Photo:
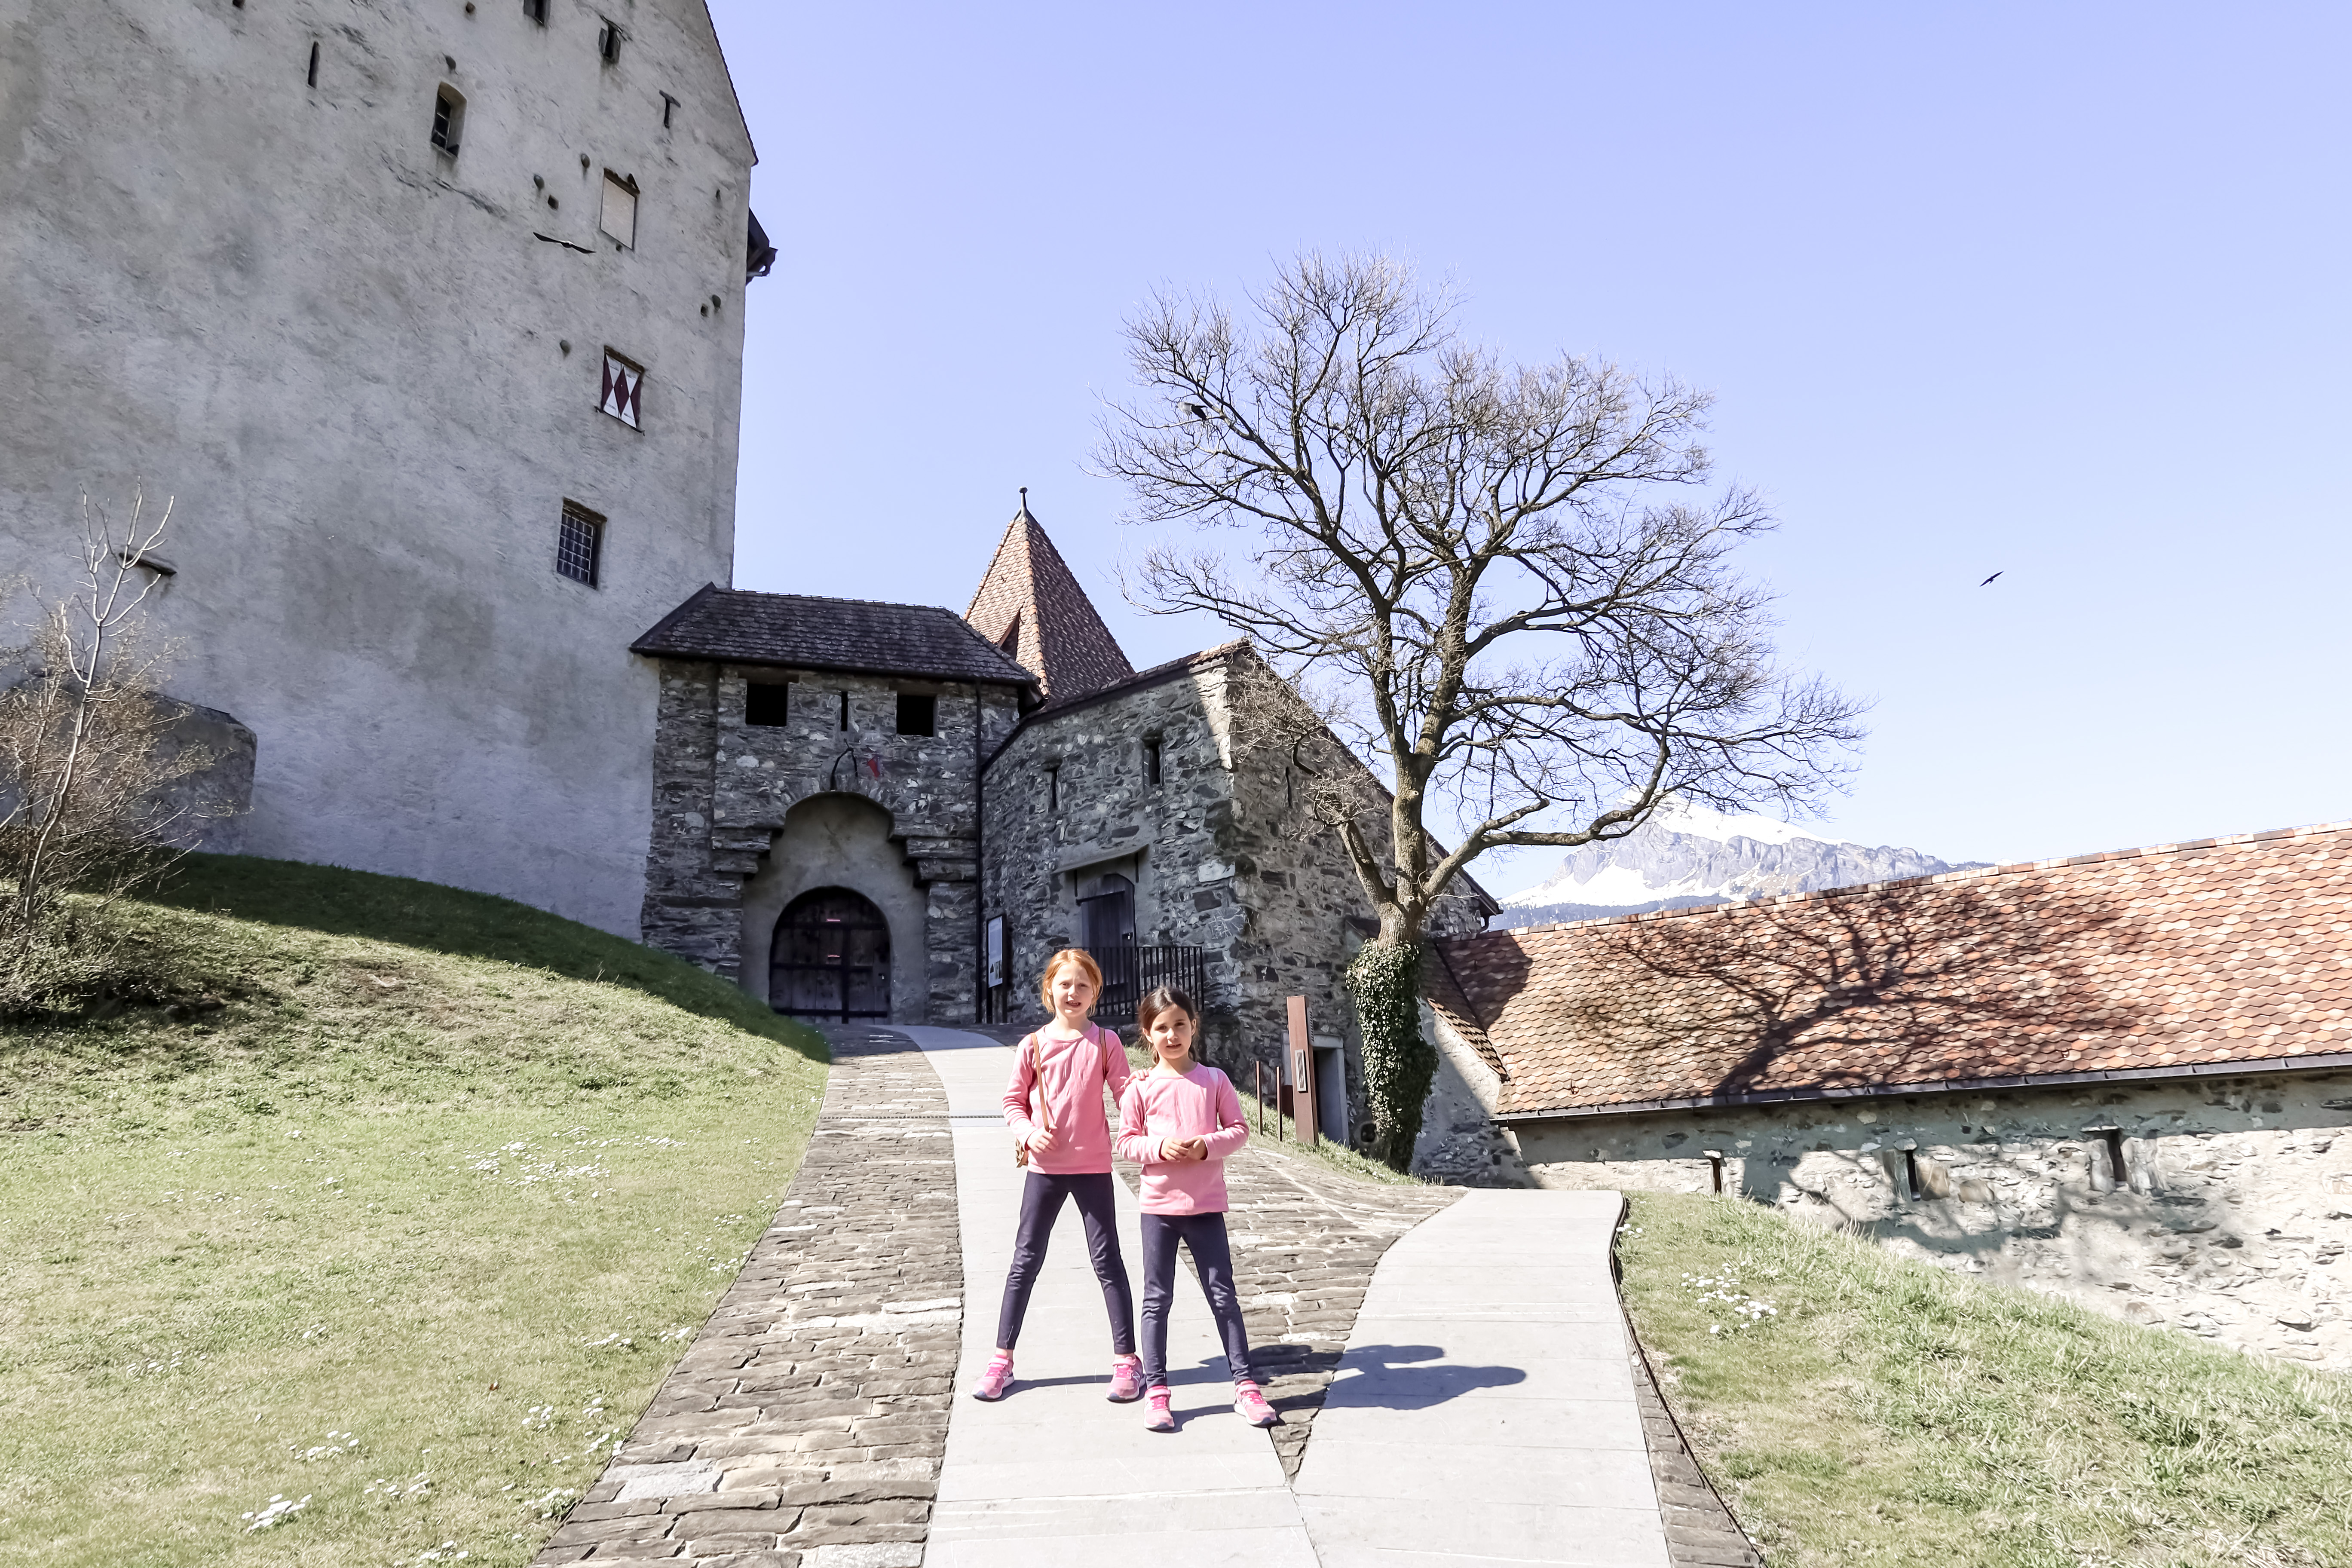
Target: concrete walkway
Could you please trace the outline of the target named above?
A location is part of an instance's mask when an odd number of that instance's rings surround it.
[[[1608,1258],[1620,1200],[1612,1193],[1471,1192],[1395,1242],[1379,1262],[1293,1486],[1266,1436],[1235,1417],[1204,1304],[1187,1275],[1171,1324],[1170,1361],[1181,1430],[1171,1437],[1144,1432],[1139,1407],[1106,1402],[1108,1341],[1076,1214],[1066,1210],[1027,1318],[1013,1397],[992,1406],[962,1396],[993,1348],[995,1304],[1010,1253],[1021,1183],[998,1102],[1012,1060],[1003,1045],[964,1030],[898,1027],[921,1047],[948,1090],[966,1285],[962,1354],[926,1557],[928,1568],[1094,1564],[1138,1551],[1171,1564],[1414,1568],[1544,1563],[1666,1568],[1669,1559]],[[1121,1231],[1138,1298],[1141,1286],[1135,1204],[1121,1185]]]
[[[1323,1568],[1460,1568],[1536,1563],[1665,1568],[1670,1559],[1608,1253],[1622,1200],[1612,1192],[1472,1191],[1396,1242],[1379,1263],[1295,1483]]]
[[[1141,1405],[1116,1405],[1105,1400],[1110,1356],[1103,1304],[1075,1208],[1066,1208],[1026,1315],[1013,1395],[993,1405],[964,1397],[993,1350],[997,1305],[1011,1252],[1024,1174],[1014,1164],[1000,1102],[1013,1056],[996,1041],[965,1031],[898,1026],[922,1047],[946,1088],[954,1143],[966,1289],[962,1352],[925,1568],[1053,1568],[1152,1558],[1190,1568],[1223,1564],[1313,1568],[1317,1559],[1273,1445],[1232,1412],[1229,1387],[1205,1306],[1188,1279],[1171,1315],[1168,1360],[1181,1430],[1174,1436],[1144,1431]],[[1124,1184],[1118,1189],[1121,1241],[1140,1305],[1139,1212]]]

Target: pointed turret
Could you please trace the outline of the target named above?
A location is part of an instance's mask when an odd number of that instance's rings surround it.
[[[964,617],[978,632],[1037,677],[1048,704],[1070,700],[1133,677],[1134,669],[1026,503],[1026,487],[1023,487],[1021,506],[1006,531]]]

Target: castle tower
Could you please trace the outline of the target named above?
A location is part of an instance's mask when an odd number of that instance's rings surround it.
[[[1024,486],[1020,509],[1009,525],[964,617],[975,630],[1038,678],[1046,703],[1067,700],[1133,678],[1135,670],[1027,505]]]
[[[702,0],[635,0],[606,14],[583,0],[508,0],[482,5],[112,0],[0,12],[0,573],[59,589],[79,558],[80,490],[126,502],[133,475],[178,506],[157,564],[151,629],[184,650],[165,682],[173,696],[234,715],[257,737],[244,845],[260,854],[418,877],[510,897],[633,936],[643,900],[658,673],[629,642],[700,584],[731,576],[745,283],[773,258],[747,206],[754,152]]]

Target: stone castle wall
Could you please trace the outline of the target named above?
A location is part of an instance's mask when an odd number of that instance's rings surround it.
[[[1084,880],[1109,872],[1134,882],[1139,943],[1193,945],[1206,950],[1206,1057],[1222,1060],[1235,1029],[1239,974],[1228,952],[1246,918],[1234,898],[1232,865],[1220,855],[1220,840],[1230,834],[1231,801],[1218,713],[1223,672],[1213,666],[1033,720],[990,763],[984,783],[982,887],[984,915],[1006,918],[1008,1018],[1024,1024],[1045,1021],[1037,987],[1045,962],[1055,951],[1079,944],[1082,933],[1076,898]],[[1150,740],[1160,747],[1160,782],[1154,787],[1146,777],[1145,744]],[[1101,1023],[1132,1030],[1132,1019],[1104,1017]]]
[[[1511,1130],[1520,1152],[1542,1186],[1710,1193],[1720,1158],[1723,1190],[1807,1218],[1862,1227],[1891,1248],[1994,1280],[2062,1294],[2108,1313],[2341,1372],[2352,1364],[2352,1072],[2326,1071],[1827,1101],[1519,1123]],[[2109,1169],[2118,1142],[2126,1163],[2120,1184]]]
[[[1370,908],[1342,847],[1307,811],[1305,790],[1277,749],[1252,742],[1266,730],[1252,704],[1293,700],[1247,651],[1237,650],[1159,681],[1033,719],[987,770],[982,885],[984,913],[1007,917],[1012,1022],[1043,1022],[1036,979],[1045,958],[1082,935],[1076,900],[1085,879],[1111,870],[1136,883],[1138,942],[1192,944],[1205,949],[1203,1056],[1246,1085],[1254,1060],[1275,1069],[1286,1051],[1287,996],[1307,996],[1311,1032],[1344,1043],[1352,1126],[1364,1105],[1360,1053],[1341,974],[1364,937],[1349,924]],[[1443,901],[1433,935],[1478,931],[1485,920],[1466,889]],[[1158,740],[1162,780],[1148,784],[1144,746]],[[1047,769],[1058,769],[1059,811],[1050,808]]]
[[[388,0],[278,0],[252,5],[116,0],[0,11],[0,561],[55,589],[79,561],[82,491],[124,505],[142,477],[152,510],[176,500],[151,627],[183,649],[166,680],[175,697],[232,714],[257,738],[244,850],[406,875],[505,895],[634,936],[646,860],[647,746],[659,700],[655,670],[626,652],[632,638],[730,563],[751,149],[704,7],[688,0],[634,0],[617,62],[597,57],[598,12],[580,0],[554,0],[541,27],[516,3],[422,6]],[[560,521],[567,499],[608,517],[598,586],[554,571]],[[598,411],[606,344],[645,367],[641,429]],[[624,250],[598,232],[606,168],[638,182],[636,244]],[[467,99],[457,156],[431,145],[436,90],[446,82]]]
[[[747,932],[747,923],[773,921],[782,906],[759,897],[760,881],[798,805],[830,799],[864,801],[875,808],[873,831],[895,848],[908,886],[921,895],[919,985],[902,978],[910,943],[893,925],[893,1018],[901,1022],[960,1023],[976,1016],[978,818],[975,784],[982,750],[1011,729],[1017,709],[1013,689],[812,672],[789,672],[665,660],[656,748],[653,845],[643,918],[645,939],[765,994],[766,927]],[[754,725],[745,722],[746,689],[754,684],[790,684],[785,725]],[[936,698],[935,734],[898,735],[896,698],[902,692]],[[898,886],[861,886],[847,882],[888,911],[907,894]],[[874,875],[872,857],[844,856],[845,876]],[[835,838],[857,830],[846,817],[830,829]],[[841,727],[841,698],[848,694],[848,727]],[[759,973],[745,973],[748,947]]]

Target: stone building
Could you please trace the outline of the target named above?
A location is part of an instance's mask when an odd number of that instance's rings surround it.
[[[634,650],[659,667],[661,691],[645,938],[709,966],[788,1012],[940,1023],[1043,1021],[1035,982],[1047,954],[1066,945],[1088,948],[1107,970],[1100,1019],[1127,1025],[1139,991],[1167,979],[1195,987],[1206,1008],[1205,1055],[1237,1071],[1280,1058],[1286,996],[1308,997],[1328,1135],[1352,1138],[1363,1089],[1339,975],[1370,926],[1361,889],[1334,839],[1316,828],[1284,759],[1249,742],[1251,713],[1296,698],[1243,642],[1136,672],[1024,501],[1002,540],[965,617],[940,608],[703,589],[638,639]],[[1441,930],[1476,931],[1494,906],[1473,884],[1446,903]]]
[[[2352,824],[2342,824],[1986,869],[1771,900],[1441,941],[1433,999],[1447,1047],[1538,1184],[1722,1194],[1864,1229],[1892,1247],[1995,1279],[2058,1292],[2115,1314],[2340,1371],[2352,1368]]]
[[[699,584],[730,574],[744,285],[765,247],[747,207],[753,153],[707,11],[699,0],[486,0],[478,7],[377,0],[117,0],[0,9],[0,579],[26,571],[53,584],[79,552],[79,496],[176,498],[154,624],[184,650],[170,687],[185,703],[231,716],[255,737],[246,850],[415,876],[502,893],[633,935],[642,898],[657,677],[627,641]]]

